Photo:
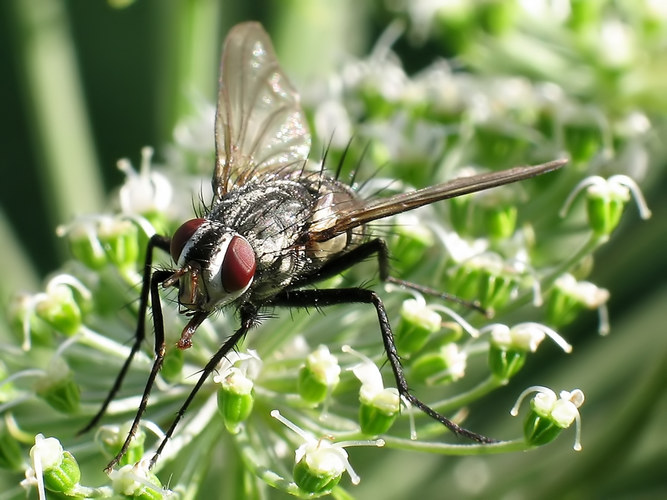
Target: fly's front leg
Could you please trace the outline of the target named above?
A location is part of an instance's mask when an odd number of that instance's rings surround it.
[[[112,387],[106,397],[101,407],[95,415],[84,428],[79,431],[79,434],[85,433],[97,425],[105,413],[110,403],[114,398],[119,390],[128,371],[133,358],[144,340],[145,336],[145,324],[151,284],[153,252],[156,247],[169,253],[170,238],[159,235],[153,235],[148,242],[147,246],[143,272],[142,289],[141,289],[137,323],[134,342],[129,354],[117,376]]]
[[[223,344],[208,362],[202,371],[200,377],[181,407],[178,411],[172,423],[166,432],[150,463],[150,469],[154,466],[167,443],[173,434],[176,427],[182,418],[195,396],[211,373],[217,368],[221,361],[242,339],[251,327],[257,323],[257,311],[255,307],[248,303],[240,307],[241,325]]]
[[[136,433],[143,415],[147,407],[149,396],[157,376],[163,364],[166,348],[164,337],[164,324],[159,292],[160,285],[172,276],[174,272],[168,271],[155,271],[152,276],[150,287],[150,293],[152,305],[155,341],[155,359],[149,376],[146,383],[140,404],[128,434],[120,450],[107,466],[104,471],[109,472],[114,466],[118,464],[127,451]]]
[[[319,307],[342,304],[357,303],[369,303],[375,307],[377,314],[385,351],[394,375],[399,394],[411,404],[442,424],[454,433],[481,443],[493,443],[495,440],[466,429],[459,426],[443,415],[434,410],[411,393],[407,383],[396,347],[390,323],[383,303],[378,295],[371,290],[360,288],[348,288],[344,289],[306,290],[294,290],[282,292],[270,301],[270,305],[289,307]]]

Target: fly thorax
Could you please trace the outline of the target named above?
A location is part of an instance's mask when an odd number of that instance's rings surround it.
[[[251,246],[244,237],[216,222],[201,218],[187,221],[177,229],[172,238],[170,247],[171,255],[179,269],[179,304],[191,310],[208,311],[232,302],[246,292],[253,282],[256,268],[255,254]]]

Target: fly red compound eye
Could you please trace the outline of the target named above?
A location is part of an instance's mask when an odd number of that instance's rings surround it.
[[[175,232],[171,239],[170,248],[170,253],[175,263],[178,263],[179,258],[186,244],[197,230],[207,219],[202,218],[195,218],[183,223]]]
[[[255,254],[249,243],[243,238],[239,236],[234,236],[228,246],[224,259],[222,267],[222,285],[226,292],[231,293],[241,290],[247,287],[254,275],[256,268]]]

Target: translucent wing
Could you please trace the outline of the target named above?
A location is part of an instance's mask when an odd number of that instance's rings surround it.
[[[242,183],[271,169],[300,168],[310,149],[310,136],[305,118],[299,103],[299,96],[280,68],[269,37],[259,23],[250,22],[236,25],[226,37],[221,63],[215,131],[216,149],[216,163],[212,184],[215,195],[219,197],[226,193],[234,183]]]
[[[326,241],[344,232],[372,221],[407,211],[442,200],[459,196],[515,182],[539,175],[559,168],[565,164],[568,160],[561,159],[538,165],[517,167],[500,171],[465,177],[457,178],[451,181],[417,190],[368,201],[358,206],[338,207],[334,216],[329,219],[326,224],[320,223],[317,230],[310,230],[309,241]]]

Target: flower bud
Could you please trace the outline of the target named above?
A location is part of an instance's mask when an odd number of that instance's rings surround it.
[[[568,324],[574,320],[582,309],[598,309],[603,307],[609,298],[609,293],[606,289],[598,287],[592,283],[585,281],[577,281],[571,274],[565,274],[557,279],[547,302],[547,318],[550,323],[558,327]]]
[[[553,441],[563,429],[570,427],[572,423],[576,421],[576,433],[574,449],[581,450],[580,437],[580,415],[578,409],[584,402],[583,392],[578,389],[571,391],[561,391],[559,396],[549,389],[542,387],[531,387],[522,393],[511,412],[512,416],[518,414],[518,408],[523,399],[528,393],[538,391],[531,401],[531,409],[524,423],[524,436],[527,443],[536,447]]]
[[[469,259],[460,265],[452,277],[452,284],[451,291],[457,296],[469,300],[477,299],[486,309],[499,309],[509,301],[518,287],[521,274],[519,270],[505,264],[498,254],[487,253]]]
[[[58,331],[66,335],[73,335],[79,330],[82,320],[82,315],[71,288],[66,285],[59,285],[53,287],[44,294],[40,294],[35,307],[35,311],[38,317],[43,320]]]
[[[623,212],[625,205],[630,198],[628,190],[622,186],[614,186],[607,189],[592,186],[587,189],[587,209],[589,224],[595,233],[601,235],[609,235],[617,227]]]
[[[512,236],[515,232],[518,213],[516,205],[500,205],[488,208],[485,212],[485,224],[488,236],[495,240],[506,239]]]
[[[110,476],[112,483],[112,487],[114,492],[129,498],[140,500],[160,500],[164,498],[166,492],[163,488],[158,478],[150,471],[146,462],[141,461],[133,465],[128,464],[121,467],[120,469],[111,471]]]
[[[339,382],[340,368],[337,358],[331,354],[326,346],[322,345],[306,357],[306,365],[300,369],[297,385],[299,394],[303,400],[309,403],[316,404],[324,401],[328,394],[332,392]]]
[[[324,439],[314,442],[307,442],[300,446],[296,452],[297,460],[293,470],[294,482],[304,491],[310,493],[323,493],[329,491],[338,484],[344,471],[347,460],[347,454],[342,447],[334,447]]]
[[[22,341],[21,348],[25,351],[29,351],[34,343],[41,345],[48,345],[53,339],[53,328],[48,324],[35,313],[35,304],[38,296],[22,293],[14,296],[11,300],[8,309],[8,314],[11,328]]]
[[[465,372],[467,357],[465,353],[461,352],[456,344],[449,343],[442,346],[435,352],[429,352],[415,359],[410,368],[411,375],[410,380],[412,380],[430,385],[435,384],[446,384],[457,380],[463,377]]]
[[[499,309],[508,303],[513,293],[518,288],[518,282],[516,278],[510,274],[504,272],[498,273],[492,269],[482,269],[480,275],[478,300],[485,308],[492,309]]]
[[[135,266],[140,254],[140,250],[138,242],[139,234],[138,230],[135,224],[128,220],[106,218],[99,222],[98,237],[112,263],[120,268]]]
[[[218,399],[218,409],[223,418],[224,425],[230,433],[238,433],[240,424],[248,418],[252,411],[254,401],[253,388],[254,384],[239,368],[231,367],[224,376],[214,377],[214,381],[221,384],[217,397]]]
[[[427,227],[419,223],[419,219],[413,214],[401,214],[398,219],[393,236],[391,240],[391,254],[401,257],[392,263],[396,270],[399,274],[406,274],[422,261],[426,250],[434,245],[434,239],[432,233]]]
[[[360,394],[360,405],[359,420],[362,433],[372,436],[382,434],[388,431],[398,416],[400,407],[400,399],[397,388],[387,388],[377,393],[372,394],[365,391],[363,385]]]
[[[69,244],[70,250],[75,259],[76,259],[92,270],[100,270],[107,264],[109,260],[102,244],[97,237],[95,224],[91,221],[75,222],[68,226],[60,226],[57,230],[57,234],[62,237],[66,235]]]
[[[529,352],[535,352],[544,338],[548,336],[566,352],[571,352],[571,346],[555,331],[541,324],[530,322],[516,324],[512,328],[502,324],[493,324],[482,328],[480,332],[491,331],[491,340],[489,350],[489,366],[494,376],[501,381],[506,381],[517,373],[525,363],[526,357]]]
[[[43,399],[52,407],[58,411],[65,414],[72,414],[78,411],[80,400],[80,388],[74,380],[72,372],[63,360],[59,358],[53,360],[45,376],[39,379],[36,385],[36,394]]]
[[[127,422],[120,426],[103,426],[97,436],[99,443],[104,451],[110,456],[116,456],[120,451],[128,435],[133,422]],[[135,435],[132,439],[126,452],[121,458],[119,462],[120,466],[137,463],[141,460],[144,454],[144,446],[146,435],[142,428],[138,428]]]
[[[386,432],[391,426],[398,415],[400,407],[400,398],[397,388],[384,388],[381,374],[378,368],[369,358],[345,345],[342,350],[361,359],[361,363],[349,368],[360,381],[362,385],[359,392],[360,410],[359,416],[361,430],[364,434],[377,435]]]
[[[41,469],[45,486],[48,490],[65,494],[70,491],[78,484],[81,476],[80,470],[74,457],[68,452],[63,450],[62,446],[56,438],[45,438],[41,435],[35,436],[35,445],[31,448],[30,453],[34,471]]]
[[[426,306],[422,301],[418,301],[414,299],[409,299],[404,301],[400,311],[401,316],[401,320],[397,326],[395,335],[397,348],[402,354],[406,355],[419,351],[426,343],[430,335],[440,330],[442,319],[440,315]]]
[[[316,439],[312,434],[302,429],[281,415],[279,411],[273,410],[270,415],[276,419],[301,437],[305,442],[295,451],[295,466],[293,470],[294,482],[305,492],[313,494],[324,494],[331,490],[340,480],[343,472],[347,471],[353,484],[358,484],[360,479],[353,469],[347,458],[348,456],[344,448],[350,446],[375,446],[380,447],[384,446],[384,441],[380,439],[372,441],[346,441],[333,443],[327,438]]]
[[[642,219],[650,219],[651,213],[636,183],[626,175],[615,175],[607,179],[597,176],[588,177],[579,183],[570,194],[560,214],[564,216],[578,193],[586,189],[587,211],[589,224],[594,233],[599,236],[608,236],[615,229],[619,222],[625,205],[630,199],[630,193],[634,196]]]

